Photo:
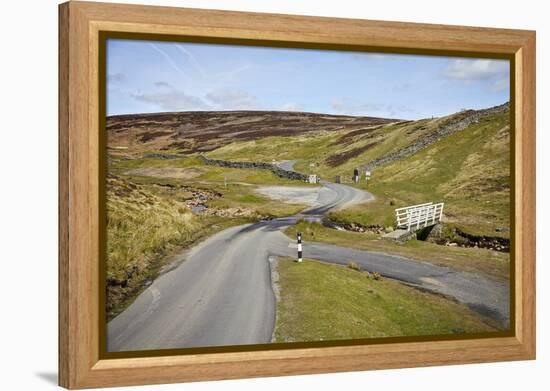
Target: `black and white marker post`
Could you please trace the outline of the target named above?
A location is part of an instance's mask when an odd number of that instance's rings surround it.
[[[302,262],[302,235],[299,231],[297,234],[297,244],[298,254],[298,258],[297,262]]]

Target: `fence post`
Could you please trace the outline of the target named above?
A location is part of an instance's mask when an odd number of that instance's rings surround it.
[[[302,236],[301,232],[297,232],[297,244],[298,254],[298,258],[297,262],[302,262]]]

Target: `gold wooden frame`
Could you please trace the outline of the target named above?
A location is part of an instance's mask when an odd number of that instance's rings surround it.
[[[83,388],[315,373],[496,361],[535,359],[535,33],[530,31],[281,15],[98,3],[71,2],[60,4],[59,16],[59,257],[59,384],[68,388]],[[267,45],[302,47],[334,47],[342,49],[508,58],[513,62],[511,119],[515,137],[512,145],[514,160],[513,190],[514,196],[512,295],[514,327],[510,336],[472,339],[410,342],[393,342],[378,344],[193,354],[149,357],[103,358],[99,349],[101,310],[97,300],[102,286],[99,276],[100,242],[100,204],[102,161],[100,150],[100,88],[99,80],[100,32],[106,32],[194,37],[199,40],[238,40]]]

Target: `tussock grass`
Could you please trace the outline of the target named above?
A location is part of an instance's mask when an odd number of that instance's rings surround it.
[[[127,279],[129,274],[135,273],[140,274],[149,266],[151,258],[160,254],[172,243],[191,239],[200,224],[184,203],[158,195],[119,179],[110,179],[107,199],[108,265],[108,278]]]
[[[230,225],[245,221],[230,219],[222,220],[214,217],[202,217],[192,214],[186,205],[171,191],[150,185],[136,184],[119,177],[108,177],[106,202],[107,212],[107,256],[106,261],[107,283],[107,310],[108,318],[112,318],[129,304],[136,294],[140,292],[146,282],[153,279],[157,276],[167,257],[182,247],[193,243],[203,236]]]

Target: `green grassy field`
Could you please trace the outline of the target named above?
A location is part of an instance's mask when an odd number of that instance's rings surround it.
[[[111,165],[109,169],[112,173],[129,177],[145,177],[171,179],[180,184],[207,183],[211,184],[242,183],[253,185],[260,185],[314,186],[298,181],[282,178],[275,175],[270,171],[259,169],[258,170],[230,168],[208,165],[204,164],[202,160],[195,156],[174,159],[150,158],[145,157],[123,160],[117,160]]]
[[[221,196],[208,202],[209,207],[233,210],[237,209],[250,211],[251,217],[276,217],[292,215],[304,209],[307,205],[286,203],[270,199],[255,192],[255,188],[260,185],[297,186],[318,186],[297,181],[281,178],[266,170],[237,169],[206,165],[200,159],[193,157],[177,159],[141,158],[116,162],[111,171],[133,183],[148,185],[169,185],[175,187],[184,185],[198,189],[203,189],[221,194]]]
[[[378,198],[367,207],[359,206],[333,213],[332,218],[342,222],[389,226],[394,224],[394,208],[420,203],[445,201],[445,222],[473,235],[509,237],[510,211],[510,144],[509,111],[485,116],[465,129],[444,138],[409,157],[394,161],[373,170],[372,180],[367,184],[363,182],[355,186],[369,190]],[[209,157],[236,160],[298,160],[294,169],[304,173],[318,173],[323,179],[333,180],[337,174],[349,182],[354,167],[361,167],[371,160],[400,149],[426,136],[439,126],[461,117],[465,113],[458,113],[449,117],[397,123],[355,130],[320,132],[313,137],[309,135],[282,137],[268,137],[260,140],[235,142],[208,153]]]
[[[235,142],[208,153],[208,157],[218,159],[245,161],[260,161],[269,162],[273,160],[295,160],[293,159],[308,160],[321,159],[329,154],[330,150],[329,146],[336,141],[341,133],[335,132],[326,133],[322,131],[314,134],[284,137],[267,137],[256,140]]]
[[[188,155],[174,158],[180,150],[153,150],[130,154],[124,151],[111,151],[108,171],[117,179],[108,183],[108,249],[107,272],[111,283],[108,295],[110,316],[122,308],[147,280],[154,278],[170,254],[230,225],[266,218],[296,214],[307,206],[274,201],[256,193],[255,188],[261,185],[306,186],[302,182],[283,179],[266,170],[233,169],[205,165],[198,155]],[[344,223],[390,226],[394,224],[394,209],[401,206],[433,201],[445,201],[445,223],[447,228],[455,226],[471,234],[509,237],[510,173],[510,136],[508,112],[486,117],[468,127],[435,143],[411,156],[374,169],[371,182],[354,185],[372,192],[377,197],[373,202],[334,212],[329,217]],[[348,126],[345,130],[317,131],[311,133],[285,137],[274,136],[248,141],[236,141],[206,153],[210,158],[248,161],[299,160],[294,169],[304,173],[316,173],[328,181],[341,174],[348,181],[353,168],[421,139],[446,122],[448,117],[375,126]],[[305,226],[301,224],[286,231],[291,237],[297,229],[308,232],[306,239],[401,255],[420,261],[427,261],[469,271],[477,271],[500,278],[509,278],[509,254],[474,248],[446,247],[413,240],[403,245],[379,239],[376,235],[334,231],[315,224]],[[186,204],[194,190],[220,194],[207,202],[209,210],[228,211],[226,215],[194,215]]]
[[[286,229],[285,234],[291,238],[295,238],[296,232],[302,232],[304,241],[324,242],[340,246],[399,255],[421,262],[428,262],[460,270],[472,272],[480,272],[501,279],[509,279],[510,261],[509,254],[480,248],[446,247],[433,243],[416,240],[411,240],[401,244],[391,240],[381,239],[376,234],[339,231],[325,227],[320,224],[301,221],[296,225]]]
[[[445,138],[409,157],[375,169],[372,180],[368,184],[360,183],[359,187],[369,190],[377,197],[377,201],[365,207],[359,206],[333,213],[332,218],[342,221],[353,221],[364,225],[377,224],[388,226],[393,219],[393,210],[397,207],[427,202],[445,202],[445,222],[454,225],[471,234],[480,235],[509,237],[510,211],[510,157],[509,153],[510,141],[508,112],[484,118],[462,131]]]
[[[367,273],[336,265],[332,265],[306,259],[303,263],[298,263],[286,258],[279,261],[278,265],[280,296],[277,306],[277,316],[274,338],[275,342],[315,341],[327,340],[407,336],[438,335],[491,332],[497,331],[496,327],[490,320],[480,317],[465,306],[442,297],[423,292],[391,280],[383,279],[375,280]]]

